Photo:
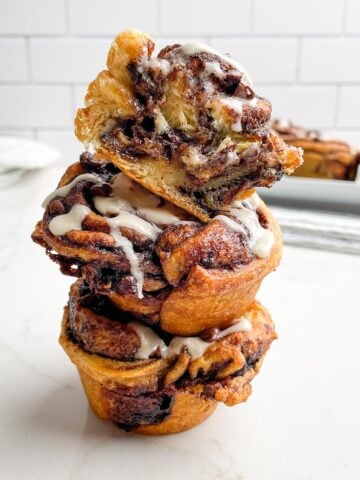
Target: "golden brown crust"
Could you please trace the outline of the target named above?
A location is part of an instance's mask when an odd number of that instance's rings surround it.
[[[136,61],[143,56],[150,56],[154,48],[154,44],[150,37],[135,29],[125,30],[125,31],[114,40],[109,51],[107,62],[108,70],[101,71],[96,79],[89,85],[85,99],[85,107],[78,110],[75,122],[75,132],[80,141],[86,144],[90,143],[101,134],[105,125],[115,116],[131,116],[136,114],[138,110],[137,102],[135,97],[132,83],[129,72],[124,66],[133,61]]]
[[[275,241],[269,256],[263,259],[257,258],[252,260],[249,264],[240,266],[233,270],[207,270],[198,265],[192,267],[186,281],[173,290],[163,303],[160,314],[162,328],[174,334],[183,335],[194,335],[207,328],[216,327],[224,328],[233,322],[233,318],[239,318],[253,302],[262,281],[265,276],[277,268],[281,258],[282,250],[281,232],[279,227],[271,213],[262,201],[260,208],[269,223],[269,227],[275,235]]]
[[[190,391],[180,391],[176,392],[173,403],[171,414],[160,423],[155,425],[143,425],[132,430],[133,432],[148,435],[163,435],[177,433],[193,428],[205,421],[215,410],[217,405],[216,401],[209,398],[204,398],[201,394],[197,394],[196,389],[190,389]]]
[[[181,364],[189,365],[188,353],[181,353],[176,361],[174,358],[128,361],[114,360],[89,353],[71,339],[68,334],[69,312],[66,307],[60,338],[60,343],[77,368],[91,407],[96,415],[104,419],[109,419],[126,429],[131,429],[137,433],[160,434],[173,433],[190,428],[200,423],[208,417],[216,407],[216,402],[221,401],[230,406],[246,401],[251,392],[250,382],[257,373],[271,341],[276,337],[271,319],[267,311],[256,302],[246,314],[252,325],[252,331],[233,333],[211,344],[203,356],[190,362],[190,377],[187,378]],[[213,365],[225,364],[214,377],[206,379],[215,366]],[[246,369],[244,362],[244,354],[248,360]],[[230,369],[229,359],[234,363]],[[204,377],[196,377],[201,372]],[[238,370],[239,374],[232,376]]]

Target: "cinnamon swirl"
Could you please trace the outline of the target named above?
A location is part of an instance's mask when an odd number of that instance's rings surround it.
[[[147,191],[127,177],[112,164],[96,160],[100,157],[86,153],[81,156],[81,161],[69,167],[56,190],[48,196],[44,203],[45,211],[43,219],[36,228],[32,238],[45,248],[50,257],[60,264],[63,273],[84,278],[94,293],[105,295],[117,306],[151,325],[158,324],[164,331],[181,335],[193,335],[212,327],[225,327],[251,305],[263,278],[277,267],[281,253],[281,237],[277,224],[264,204],[253,191],[248,197],[233,201],[231,209],[217,212],[210,222],[205,224]]]

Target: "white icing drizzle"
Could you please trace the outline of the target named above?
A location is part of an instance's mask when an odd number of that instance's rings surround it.
[[[137,68],[140,73],[144,73],[144,71],[148,69],[155,70],[160,70],[163,76],[165,76],[170,72],[171,68],[170,64],[166,59],[162,59],[154,57],[149,59],[144,55],[140,63]]]
[[[114,229],[122,226],[132,229],[155,241],[161,231],[156,225],[166,225],[175,223],[181,220],[174,212],[176,210],[169,205],[161,207],[159,205],[161,201],[158,197],[150,193],[121,173],[114,176],[112,181],[113,195],[110,197],[95,197],[94,202],[96,209],[104,215],[117,215],[107,219],[108,224]]]
[[[149,61],[149,67],[153,69],[159,69],[165,77],[170,71],[170,64],[166,59],[152,58]]]
[[[85,218],[91,211],[87,206],[79,204],[75,204],[68,213],[56,216],[49,223],[49,229],[52,234],[56,236],[64,235],[68,232],[74,230],[82,230],[82,223]]]
[[[232,203],[231,214],[237,218],[242,223],[239,223],[225,215],[219,214],[212,219],[221,221],[234,231],[243,233],[248,239],[248,244],[251,251],[259,258],[264,258],[268,256],[274,243],[275,238],[273,233],[270,229],[266,229],[261,226],[256,210],[259,204],[259,198],[255,192],[254,194],[242,201],[236,200]]]
[[[162,200],[128,178],[122,172],[112,177],[112,197],[95,196],[93,199],[96,210],[102,214],[110,228],[110,234],[115,242],[115,247],[121,247],[129,262],[130,271],[136,281],[138,298],[143,298],[142,290],[145,277],[139,267],[139,261],[131,241],[122,235],[118,228],[122,227],[131,229],[145,236],[155,242],[162,230],[158,227],[183,222],[180,210],[167,203],[161,207],[160,206]],[[56,216],[49,222],[49,229],[52,234],[58,236],[64,235],[72,230],[81,230],[83,220],[91,211],[86,205],[75,204],[68,213]],[[66,196],[79,181],[84,180],[100,183],[102,179],[92,174],[80,174],[68,184],[49,195],[44,202],[45,207],[53,198]]]
[[[102,181],[96,175],[88,173],[84,173],[77,176],[70,182],[64,186],[57,189],[53,192],[48,195],[44,200],[42,204],[43,209],[44,207],[45,209],[51,200],[57,197],[65,197],[76,184],[82,180],[90,181],[94,183],[99,183]]]
[[[245,331],[247,332],[251,331],[252,327],[251,323],[247,318],[243,317],[242,317],[235,323],[226,329],[222,331],[218,334],[217,338],[222,338],[229,334],[234,333]]]
[[[136,351],[135,358],[140,359],[148,359],[153,352],[159,347],[160,348],[161,356],[166,356],[167,347],[164,341],[150,328],[136,321],[128,322],[128,326],[132,327],[138,335],[140,339],[141,343],[140,348]]]
[[[225,73],[221,68],[218,62],[206,62],[205,65],[205,70],[208,75],[210,75],[212,74],[218,77],[219,78],[223,78],[225,75]]]
[[[177,49],[185,55],[189,56],[204,52],[210,53],[216,55],[229,64],[236,70],[237,70],[243,74],[242,80],[246,82],[250,87],[253,85],[252,81],[249,75],[245,69],[237,62],[231,58],[227,56],[221,54],[214,49],[204,44],[196,42],[192,42],[186,44],[182,46]]]
[[[212,219],[212,221],[218,220],[221,221],[227,226],[233,230],[237,232],[244,233],[242,234],[247,235],[247,231],[244,227],[244,226],[240,224],[226,215],[219,214]]]
[[[258,100],[255,96],[250,100],[248,99],[223,95],[217,95],[213,100],[209,102],[214,118],[218,123],[222,116],[222,110],[223,106],[230,109],[236,114],[237,118],[231,126],[232,130],[239,133],[242,131],[242,126],[241,119],[244,105],[247,104],[252,106],[256,106]],[[221,121],[220,124],[221,127]]]
[[[246,101],[246,99],[244,99],[237,97],[224,96],[218,97],[218,98],[221,103],[228,107],[240,116],[242,115],[243,105]]]
[[[214,95],[216,91],[214,84],[212,82],[204,80],[203,85],[204,91],[209,95]]]
[[[238,158],[236,151],[229,151],[228,153],[227,151],[226,164],[228,166],[236,162]]]
[[[133,321],[128,323],[136,332],[138,334],[142,344],[135,354],[135,358],[140,359],[148,359],[159,347],[163,359],[171,356],[180,354],[183,347],[187,348],[188,352],[193,360],[202,356],[203,356],[207,349],[213,342],[205,342],[199,337],[188,337],[174,336],[167,347],[165,343],[152,329],[140,323],[140,322]],[[234,324],[218,333],[218,334],[214,341],[224,337],[229,334],[239,332],[249,332],[252,328],[251,322],[243,316]]]
[[[111,227],[110,233],[115,241],[115,247],[121,247],[129,262],[130,266],[130,272],[136,281],[137,294],[138,298],[142,299],[144,297],[143,292],[144,275],[139,266],[139,261],[137,256],[134,250],[132,242],[121,234],[116,227],[112,227],[108,218],[108,222]]]
[[[175,336],[171,341],[168,347],[167,352],[167,356],[178,355],[181,351],[183,347],[186,347],[192,359],[193,360],[202,356],[203,356],[210,344],[211,343],[203,341],[200,337],[185,337]]]
[[[150,208],[144,207],[138,208],[137,213],[138,215],[148,221],[153,223],[157,225],[168,225],[178,223],[182,220],[174,213],[174,209],[170,207],[164,206],[165,207]]]
[[[257,257],[262,258],[266,258],[269,254],[273,246],[274,242],[274,236],[273,232],[269,229],[263,229],[263,231],[253,246],[252,245],[252,250]]]
[[[245,208],[240,209],[236,208],[237,209],[231,209],[231,213],[235,215],[247,228],[250,234],[249,243],[250,250],[259,258],[264,258],[268,256],[273,245],[274,241],[274,236],[273,232],[269,229],[265,229],[260,225],[258,217],[256,212],[252,210]]]
[[[96,209],[96,210],[105,216],[113,216],[118,215],[125,210],[129,212],[135,212],[135,210],[128,201],[123,198],[115,197],[109,197],[97,196],[92,198]]]
[[[122,199],[127,201],[131,205],[136,208],[141,207],[157,207],[161,203],[161,199],[155,195],[151,193],[122,173],[117,173],[113,178],[111,184],[113,191],[113,197]]]
[[[129,228],[145,236],[155,242],[158,236],[161,231],[157,226],[150,223],[136,215],[125,211],[121,211],[116,217],[106,218],[107,223],[108,223],[112,230],[117,229],[121,227]]]

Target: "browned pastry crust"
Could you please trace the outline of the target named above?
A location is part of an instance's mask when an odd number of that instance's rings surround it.
[[[304,163],[292,174],[301,177],[307,177],[328,179],[349,180],[355,180],[358,167],[360,163],[360,152],[356,150],[344,141],[336,140],[328,140],[322,139],[319,132],[311,130],[306,130],[289,122],[283,122],[278,120],[273,122],[273,129],[282,137],[284,141],[293,146],[303,148]]]
[[[252,330],[232,333],[210,344],[204,355],[192,360],[185,348],[178,356],[145,360],[116,360],[102,354],[90,353],[84,349],[84,344],[75,339],[72,328],[74,311],[65,308],[60,343],[77,368],[91,407],[96,415],[104,419],[109,419],[121,427],[138,433],[157,434],[175,433],[192,427],[200,423],[208,417],[216,407],[216,402],[222,402],[230,406],[246,401],[251,392],[250,382],[259,370],[266,352],[276,336],[270,314],[256,301],[246,313],[246,318],[251,322]],[[104,324],[104,316],[107,312],[100,314],[93,311],[90,307],[79,307],[83,320],[92,331],[96,332],[98,346],[107,343],[109,325]],[[79,284],[72,287],[70,302],[81,303],[81,298],[77,297]],[[130,345],[137,345],[131,339],[138,334],[129,326],[123,325],[127,330]],[[109,322],[120,324],[124,319],[120,316],[116,319],[106,318]],[[107,353],[113,354],[113,346],[109,343],[105,349]],[[115,333],[111,343],[115,344],[120,337]]]
[[[263,278],[278,266],[281,255],[282,244],[279,227],[264,203],[260,202],[257,212],[260,223],[273,232],[275,240],[268,257],[258,258],[251,252],[243,234],[232,230],[221,221],[214,221],[205,225],[198,221],[166,226],[155,243],[133,230],[121,228],[121,233],[131,240],[135,246],[145,278],[142,298],[138,297],[134,278],[130,274],[128,261],[122,249],[114,247],[114,241],[105,218],[94,209],[91,198],[92,183],[79,180],[64,198],[55,198],[48,204],[42,221],[38,223],[33,234],[33,240],[45,247],[50,257],[59,263],[63,272],[71,275],[84,277],[94,293],[107,295],[115,305],[150,324],[159,324],[163,330],[180,335],[193,335],[212,327],[226,327],[242,314],[252,303]],[[75,203],[88,206],[91,210],[82,223],[82,230],[72,230],[61,236],[54,236],[49,229],[50,220],[59,214],[68,212]],[[64,186],[81,173],[99,168],[96,173],[109,181],[117,170],[111,164],[89,165],[83,161],[68,168],[59,185]]]
[[[203,221],[207,221],[212,212],[228,205],[237,194],[255,186],[270,186],[285,173],[290,174],[301,162],[301,154],[297,149],[288,147],[280,138],[270,132],[266,125],[271,115],[271,104],[265,99],[256,96],[247,75],[228,58],[207,50],[184,54],[181,45],[169,46],[162,50],[157,57],[151,57],[155,45],[150,37],[136,30],[126,30],[117,36],[110,49],[107,61],[107,68],[89,85],[85,100],[85,107],[78,110],[75,122],[77,137],[86,144],[93,143],[98,152],[107,157],[124,172],[147,189],[184,209]]]

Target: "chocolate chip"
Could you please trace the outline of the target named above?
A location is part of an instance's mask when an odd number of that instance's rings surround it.
[[[149,357],[149,358],[153,359],[157,359],[161,358],[161,351],[159,346],[158,345],[154,351],[153,351]]]
[[[155,130],[155,123],[154,118],[147,116],[145,116],[141,124],[141,125],[147,132],[151,132]]]
[[[89,308],[91,309],[96,313],[100,308],[100,312],[103,304],[104,300],[102,296],[95,294],[91,293],[81,298],[81,306],[85,308]]]
[[[51,216],[60,215],[64,213],[65,211],[65,207],[63,203],[60,199],[56,199],[52,201],[51,202],[48,207],[48,211]]]
[[[243,98],[250,99],[254,98],[255,94],[254,92],[249,86],[245,85],[240,81],[234,91],[233,95],[239,97]]]
[[[226,94],[229,95],[233,95],[236,93],[234,93],[237,89],[240,84],[240,79],[238,75],[228,74],[224,77],[224,78],[221,83],[221,87]]]
[[[110,184],[106,183],[105,183],[98,185],[96,184],[91,186],[90,189],[90,193],[93,197],[98,196],[107,197],[111,196],[112,192],[112,188]]]
[[[80,286],[79,291],[79,295],[82,296],[88,295],[90,293],[90,289],[88,284],[86,283],[84,283]]]
[[[219,330],[218,328],[208,328],[200,333],[200,335],[199,335],[202,340],[209,343],[215,341],[216,338],[218,334]]]
[[[101,162],[97,161],[92,153],[88,152],[84,152],[80,155],[79,159],[81,165],[88,170],[91,169],[97,169],[102,165]]]

